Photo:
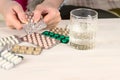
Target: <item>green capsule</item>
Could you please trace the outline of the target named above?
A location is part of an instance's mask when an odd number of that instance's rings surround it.
[[[65,36],[64,35],[60,35],[60,39],[65,39]]]
[[[59,37],[55,39],[60,40],[62,39]]]
[[[56,34],[54,32],[50,32],[49,35],[51,37],[52,37]]]
[[[67,44],[69,41],[68,39],[63,39],[62,38],[61,43]]]
[[[47,36],[51,33],[49,31],[44,31],[42,34]]]
[[[69,36],[67,36],[64,38],[69,40]]]
[[[60,35],[59,34],[55,34],[53,37],[56,39],[60,37]]]

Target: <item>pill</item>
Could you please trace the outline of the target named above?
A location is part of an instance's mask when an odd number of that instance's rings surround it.
[[[3,46],[7,44],[6,43],[3,39],[0,39],[0,41],[1,41]]]
[[[61,43],[67,44],[69,41],[68,39],[63,39],[62,38]]]
[[[36,51],[40,51],[41,49],[41,47],[36,47],[35,49]]]
[[[4,60],[2,59],[4,58],[0,57],[0,61]]]
[[[13,56],[15,57],[11,58],[10,62],[14,62],[13,61],[18,58],[18,56]]]
[[[47,35],[45,36],[49,35],[50,32],[49,31],[45,31],[41,34]]]
[[[3,44],[0,40],[0,46],[4,45]]]
[[[14,67],[14,64],[12,63],[9,64],[4,67],[6,70],[8,70]]]
[[[4,58],[1,62],[0,60],[0,66],[1,66],[5,63],[7,62]]]
[[[4,50],[1,54],[1,56],[3,56],[8,53],[8,50]]]
[[[64,39],[66,37],[64,35],[60,35],[60,39]]]
[[[4,67],[10,64],[10,62],[5,62],[4,65],[3,63],[1,67],[4,68],[6,68]]]
[[[34,52],[30,50],[26,50],[26,54],[30,54],[29,55],[33,53]]]
[[[6,36],[5,38],[2,39],[6,42],[7,40]]]
[[[40,54],[40,51],[33,51],[33,54],[36,55]]]
[[[8,57],[7,58],[8,62],[9,61],[16,55],[12,54]]]
[[[16,65],[20,63],[23,59],[19,57],[15,59],[14,59],[13,63]]]
[[[53,37],[55,33],[54,32],[50,32],[49,35],[51,37]]]
[[[28,50],[29,50],[33,51],[34,49],[34,47],[28,47],[27,51]]]
[[[24,50],[20,49],[19,51],[18,49],[18,53],[24,54],[26,50]]]
[[[11,43],[12,44],[14,45],[15,43],[15,41],[13,40],[9,40]]]
[[[9,52],[7,53],[2,57],[6,58],[10,56],[12,54]]]
[[[16,43],[20,43],[19,42],[15,36],[11,36],[11,37]]]
[[[59,34],[55,34],[54,37],[55,39],[61,36]]]

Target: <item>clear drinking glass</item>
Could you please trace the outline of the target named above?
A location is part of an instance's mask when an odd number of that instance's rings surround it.
[[[69,23],[70,31],[69,35],[70,37],[70,46],[74,47],[75,49],[84,50],[91,49],[95,47],[95,42],[96,34],[97,24],[98,14],[95,10],[83,8],[78,8],[80,9],[75,9],[70,12],[70,25]]]

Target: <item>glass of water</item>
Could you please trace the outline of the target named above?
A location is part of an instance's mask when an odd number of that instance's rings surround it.
[[[78,8],[80,9],[75,9],[70,12],[70,22],[69,26],[70,30],[69,37],[70,35],[70,46],[74,47],[76,49],[82,50],[86,50],[91,49],[95,47],[95,42],[96,34],[97,24],[98,14],[95,10],[83,8]]]

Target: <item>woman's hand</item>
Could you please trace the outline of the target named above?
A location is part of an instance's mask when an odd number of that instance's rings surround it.
[[[55,27],[61,19],[60,13],[58,9],[49,4],[42,2],[44,3],[42,3],[38,5],[37,6],[35,9],[34,13],[34,17],[33,18],[35,22],[38,22],[41,18],[42,17],[43,17],[43,21],[47,24],[48,27]]]
[[[1,13],[2,13],[3,16],[7,25],[8,26],[12,28],[14,28],[18,29],[18,30],[22,28],[22,23],[26,23],[27,21],[25,13],[21,5],[15,1],[8,1],[3,8]]]

